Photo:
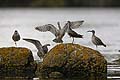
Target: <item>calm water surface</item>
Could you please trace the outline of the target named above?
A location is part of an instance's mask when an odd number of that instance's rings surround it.
[[[69,20],[72,21],[81,20],[85,20],[84,24],[81,27],[81,28],[74,30],[77,31],[79,33],[84,35],[84,39],[75,39],[75,41],[74,43],[80,44],[91,48],[96,49],[94,45],[92,44],[91,39],[91,33],[87,33],[88,30],[92,30],[93,28],[96,32],[96,35],[102,39],[102,40],[107,46],[106,48],[102,47],[98,47],[97,50],[101,52],[104,55],[108,62],[112,62],[114,60],[118,59],[120,56],[120,52],[117,51],[120,50],[120,26],[120,9],[112,9],[108,8],[104,9],[100,8],[66,8],[62,9],[52,8],[53,9],[43,8],[32,9],[24,8],[14,8],[10,9],[6,8],[1,8],[0,11],[0,47],[8,47],[15,46],[13,41],[12,41],[11,37],[14,31],[14,30],[18,30],[22,38],[31,38],[40,40],[42,44],[46,44],[49,43],[52,45],[48,48],[50,49],[56,45],[57,44],[51,41],[54,39],[54,35],[49,32],[40,32],[35,30],[34,28],[37,26],[46,24],[50,23],[55,25],[56,27],[57,25],[57,21],[60,21],[62,27],[63,25],[64,27],[65,22]],[[114,72],[115,73],[120,73],[120,65],[108,65],[108,79],[120,79],[120,76],[118,75],[114,75]],[[21,47],[26,47],[31,49],[33,53],[34,59],[37,60],[39,59],[36,53],[37,51],[36,47],[33,45],[29,43],[22,40],[22,39],[18,42],[18,46]],[[64,43],[68,43],[72,42],[72,38],[71,38],[67,35],[65,35],[64,39],[63,37]],[[34,80],[38,80],[38,78],[34,78]],[[113,74],[113,75],[109,75],[112,74]]]

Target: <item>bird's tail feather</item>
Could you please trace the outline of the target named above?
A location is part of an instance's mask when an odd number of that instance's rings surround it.
[[[52,41],[58,43],[63,43],[63,40],[61,39],[56,38]]]
[[[107,45],[103,44],[104,47],[107,47],[105,46]]]
[[[76,34],[76,38],[83,38],[83,35],[78,34],[77,36]]]

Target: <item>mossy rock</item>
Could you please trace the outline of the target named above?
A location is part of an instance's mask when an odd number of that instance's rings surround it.
[[[47,76],[53,72],[58,72],[62,73],[65,77],[71,77],[75,76],[75,77],[77,76],[88,75],[92,73],[93,73],[97,74],[96,73],[100,74],[105,73],[106,75],[107,71],[107,62],[102,54],[97,51],[87,47],[82,46],[78,44],[75,44],[68,43],[64,44],[59,44],[57,45],[49,51],[43,60],[43,64],[42,62],[40,69],[41,73],[42,73]]]
[[[0,73],[3,73],[0,75],[11,76],[9,75],[16,76],[14,75],[20,76],[27,75],[27,73],[32,75],[33,74],[35,73],[36,66],[36,62],[35,64],[34,59],[32,53],[29,49],[25,48],[15,47],[9,47],[7,48],[0,48]]]

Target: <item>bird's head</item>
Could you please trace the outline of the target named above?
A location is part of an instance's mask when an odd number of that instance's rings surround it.
[[[14,34],[18,34],[18,31],[16,30],[15,29]]]
[[[37,27],[34,28],[37,30],[39,30],[39,28]]]
[[[46,44],[46,46],[50,46],[50,44]]]
[[[58,26],[60,23],[61,22],[57,22]]]
[[[60,22],[57,22],[57,24],[59,28],[60,31],[61,29]]]
[[[67,25],[70,29],[71,23],[70,21],[67,21]]]
[[[95,31],[94,30],[90,30],[86,32],[93,32],[91,33],[95,34]]]
[[[83,20],[79,21],[82,23],[85,21]]]
[[[16,33],[19,31],[15,30],[15,34]]]
[[[70,24],[72,22],[68,21],[66,21]]]

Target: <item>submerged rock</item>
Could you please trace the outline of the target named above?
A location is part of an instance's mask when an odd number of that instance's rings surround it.
[[[36,67],[36,63],[34,61],[32,53],[29,49],[25,48],[10,47],[6,48],[0,48],[0,75],[3,76],[24,76],[28,75],[33,76],[35,72]]]
[[[51,72],[49,75],[50,78],[62,78],[63,76],[64,75],[59,72]]]
[[[88,75],[92,73],[93,73],[97,74],[96,73],[100,74],[105,73],[106,75],[107,71],[107,62],[102,54],[101,54],[97,51],[87,47],[82,46],[78,44],[73,44],[67,43],[69,44],[60,44],[51,49],[46,55],[44,59],[43,58],[43,63],[41,63],[40,67],[40,71],[42,74],[50,77],[49,74],[53,76],[53,72],[59,72],[59,74],[61,74],[65,77],[74,77],[79,76],[79,77],[84,75]]]
[[[113,63],[116,64],[120,65],[120,58],[111,62],[115,62]]]

